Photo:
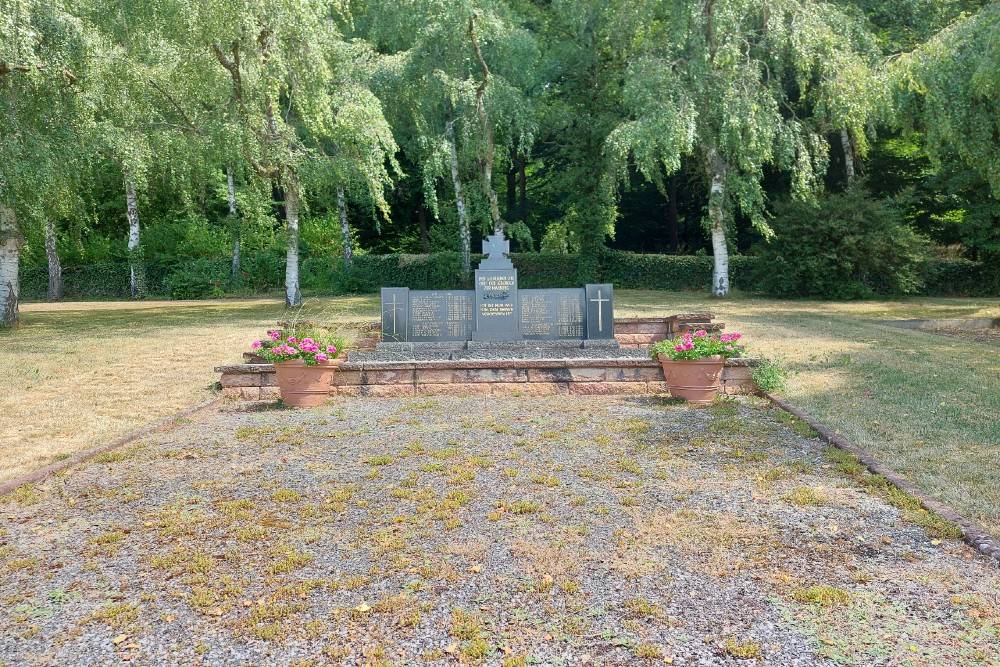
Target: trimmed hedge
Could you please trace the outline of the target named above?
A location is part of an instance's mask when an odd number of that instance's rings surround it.
[[[932,296],[959,296],[963,297],[994,296],[1000,295],[1000,266],[985,262],[976,262],[965,259],[931,259],[924,262],[922,269],[924,285],[921,294]]]
[[[603,254],[601,265],[602,280],[622,289],[707,290],[711,289],[713,260],[712,256],[642,254],[619,251],[608,251]],[[758,258],[733,254],[730,258],[730,284],[732,288],[749,291],[752,287],[751,274]]]
[[[387,285],[423,289],[470,289],[472,281],[462,281],[460,253],[446,252],[427,255],[357,255],[350,270],[344,270],[340,257],[307,257],[301,263],[301,285],[322,294],[372,293]],[[263,293],[284,285],[284,258],[273,252],[244,255],[239,285],[229,284],[229,260],[191,260],[169,265],[147,264],[147,295],[157,297],[192,298],[216,296],[223,290],[245,294]],[[600,256],[600,280],[621,289],[694,290],[708,292],[711,283],[712,257],[645,254],[606,250]],[[928,259],[921,267],[925,287],[918,293],[927,296],[1000,296],[1000,270],[991,265],[962,259]],[[128,265],[123,262],[63,268],[65,299],[128,299]],[[515,253],[510,256],[518,272],[520,288],[577,287],[577,256],[541,253]],[[730,256],[730,277],[732,288],[756,293],[753,272],[766,269],[758,256]],[[47,269],[37,267],[21,267],[22,299],[42,300],[46,297]],[[475,255],[472,264],[477,265],[482,256]]]

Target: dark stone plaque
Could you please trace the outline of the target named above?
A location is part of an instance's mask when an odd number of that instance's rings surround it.
[[[471,340],[516,340],[521,338],[518,328],[518,304],[517,273],[515,269],[503,270],[484,270],[480,269],[475,271],[475,325],[471,335]]]
[[[473,330],[475,293],[470,290],[442,290],[440,291],[410,291],[409,298],[408,323],[409,327],[407,340],[419,342],[454,341],[468,341]]]
[[[381,292],[381,315],[382,341],[408,341],[408,315],[409,288],[388,288],[382,287]]]
[[[584,290],[580,288],[554,288],[552,289],[534,289],[520,290],[518,294],[520,316],[519,321],[521,335],[529,340],[583,339],[585,331],[585,313]]]
[[[613,294],[613,288],[611,284],[589,284],[585,285],[586,298],[586,339],[610,339],[614,337]]]
[[[614,342],[613,289],[611,284],[591,284],[581,288],[562,288],[518,290],[517,272],[508,256],[509,243],[501,232],[490,236],[483,242],[484,259],[475,273],[475,290],[412,291],[406,288],[382,288],[382,340],[388,345],[408,343],[439,344],[496,341],[498,351],[504,341],[551,341],[580,341],[584,347]]]

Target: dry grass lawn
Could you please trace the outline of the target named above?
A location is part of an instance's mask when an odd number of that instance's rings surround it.
[[[618,315],[646,315],[709,310],[730,327],[747,332],[757,352],[782,358],[792,373],[786,396],[915,481],[925,490],[1000,533],[1000,353],[994,345],[884,325],[886,319],[1000,317],[1000,299],[913,299],[840,303],[735,298],[718,301],[693,293],[621,290],[616,295]],[[249,341],[285,314],[281,303],[270,298],[238,301],[28,304],[23,307],[23,325],[13,333],[0,333],[0,383],[6,390],[0,397],[0,479],[6,479],[100,443],[210,397],[214,365],[236,360]],[[377,296],[308,299],[301,316],[328,321],[366,320],[377,317]]]

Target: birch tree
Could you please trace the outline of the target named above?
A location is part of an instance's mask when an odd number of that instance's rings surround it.
[[[766,167],[789,173],[793,195],[807,198],[821,186],[828,162],[829,147],[824,133],[831,128],[846,128],[860,139],[879,89],[868,63],[856,53],[850,34],[860,30],[855,21],[831,4],[798,0],[707,0],[703,2],[656,0],[638,6],[647,30],[629,68],[623,97],[632,117],[609,137],[607,149],[622,176],[630,154],[643,175],[656,183],[679,169],[681,157],[690,155],[700,162],[708,187],[707,224],[714,256],[712,294],[723,297],[729,293],[728,233],[735,210],[741,211],[766,238],[771,232],[766,222],[765,195],[761,182]]]
[[[55,233],[53,216],[67,213],[66,207],[73,198],[73,172],[81,168],[84,155],[79,138],[87,133],[90,106],[81,99],[90,51],[88,41],[80,24],[60,2],[25,1],[10,6],[0,13],[0,127],[4,128],[0,134],[0,327],[15,326],[18,320],[20,255],[25,236],[25,224],[44,224],[48,257],[53,260],[49,273],[56,281],[50,284],[50,295],[62,291],[56,272],[58,257],[49,240]]]

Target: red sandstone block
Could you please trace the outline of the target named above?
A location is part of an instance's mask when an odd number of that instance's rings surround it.
[[[639,333],[635,334],[616,334],[615,338],[622,344],[647,345],[658,341],[666,337],[666,333],[660,334]]]
[[[280,398],[280,389],[276,386],[269,386],[267,387],[261,387],[259,391],[259,398],[262,400],[275,400]]]
[[[493,383],[472,383],[456,384],[452,383],[450,384],[437,384],[417,385],[416,390],[416,395],[441,395],[464,396],[487,396],[491,394],[491,387]],[[521,386],[527,386],[526,383]]]
[[[369,384],[360,386],[362,396],[377,397],[398,397],[413,396],[415,392],[412,384],[378,385]]]
[[[466,369],[453,371],[452,380],[453,383],[484,383],[507,382],[528,382],[528,373],[523,369],[487,368],[479,368],[477,369]]]
[[[242,398],[242,387],[224,387],[221,392],[221,394],[224,398],[231,399],[238,399]]]
[[[605,395],[628,394],[642,394],[647,393],[648,387],[646,382],[583,382],[577,383],[575,382],[568,385],[570,394],[583,395]]]
[[[669,389],[667,383],[661,380],[662,381],[653,381],[647,382],[647,392],[650,394],[664,394],[669,393]]]
[[[607,380],[621,382],[656,381],[663,381],[663,376],[662,369],[659,368],[638,367],[634,368],[609,368],[607,371]]]
[[[573,367],[569,369],[571,379],[574,382],[592,382],[599,381],[604,382],[607,378],[607,369],[603,367]]]
[[[367,374],[367,384],[372,386],[379,385],[394,385],[405,384],[412,385],[414,381],[414,369],[409,369],[388,370],[376,371],[369,371]]]
[[[670,322],[665,321],[661,323],[636,323],[634,333],[641,334],[653,334],[660,335],[661,338],[666,336],[670,329]]]
[[[230,373],[221,374],[220,383],[222,387],[259,387],[261,384],[260,374],[254,374],[246,373],[242,374]]]
[[[557,367],[555,368],[531,368],[527,370],[528,378],[528,382],[571,382],[573,379],[569,368],[563,367]]]
[[[415,380],[418,385],[423,384],[448,384],[452,382],[454,371],[447,369],[440,370],[438,369],[419,369],[415,371]]]
[[[739,381],[750,380],[752,377],[752,373],[750,368],[745,366],[739,367],[741,366],[733,367],[728,366],[724,368],[722,376],[723,381]]]
[[[518,383],[490,383],[491,395],[510,396],[548,396],[566,393],[565,386],[560,383],[528,383],[524,382]]]
[[[336,397],[354,397],[361,396],[364,386],[360,385],[343,385],[341,386],[337,386],[331,387],[331,396]]]
[[[344,371],[338,370],[333,373],[331,381],[331,386],[337,386],[358,385],[362,384],[362,373],[359,371]]]

